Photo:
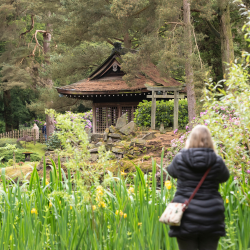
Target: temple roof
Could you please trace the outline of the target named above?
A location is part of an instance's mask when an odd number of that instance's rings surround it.
[[[172,78],[161,77],[160,73],[156,67],[153,63],[149,63],[141,67],[140,72],[138,72],[137,76],[133,81],[132,86],[128,86],[126,82],[122,78],[125,74],[121,69],[122,60],[121,56],[129,51],[136,54],[136,50],[128,50],[116,45],[111,54],[97,69],[92,72],[88,79],[85,79],[75,83],[57,88],[58,93],[65,94],[81,95],[90,94],[101,94],[114,93],[137,92],[147,92],[147,89],[145,85],[150,86],[180,87],[180,86],[184,85]]]

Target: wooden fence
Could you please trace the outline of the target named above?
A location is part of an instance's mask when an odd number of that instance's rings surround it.
[[[3,138],[9,138],[18,139],[20,138],[28,135],[29,136],[34,137],[34,133],[31,129],[27,129],[25,130],[16,130],[8,132],[2,133],[0,133],[0,139]],[[38,138],[37,142],[44,143],[45,143],[45,138],[41,131],[39,131],[39,140]]]

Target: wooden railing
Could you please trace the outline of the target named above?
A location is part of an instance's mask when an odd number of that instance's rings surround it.
[[[16,130],[8,132],[2,133],[0,133],[0,139],[3,138],[9,138],[18,139],[20,138],[28,135],[29,136],[34,137],[34,133],[31,129],[27,129],[25,130]],[[42,143],[45,143],[45,138],[41,131],[39,131],[39,139],[35,141]]]

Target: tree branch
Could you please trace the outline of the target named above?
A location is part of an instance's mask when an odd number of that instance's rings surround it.
[[[165,24],[175,24],[184,26],[185,24],[181,22],[165,22]]]
[[[31,26],[29,30],[27,30],[24,32],[20,34],[20,38],[24,35],[30,32],[34,27],[34,14],[32,14],[31,17]]]
[[[113,39],[123,42],[125,41],[122,39],[116,38],[114,37]]]
[[[135,13],[130,16],[134,16],[138,15],[147,9],[150,5],[149,5],[145,7],[139,11],[138,11]]]
[[[108,39],[105,41],[112,45],[115,45]]]
[[[220,39],[220,34],[214,27],[211,23],[211,22],[205,19],[205,20],[207,23],[210,29],[214,34],[216,37]]]

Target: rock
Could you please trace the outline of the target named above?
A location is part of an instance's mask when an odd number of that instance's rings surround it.
[[[107,144],[112,144],[113,141],[111,137],[109,139],[108,137]]]
[[[142,139],[145,140],[150,140],[156,138],[156,137],[152,131],[151,133],[149,133],[143,136]]]
[[[130,122],[126,125],[122,127],[119,131],[124,134],[127,135],[128,135],[133,132],[135,131],[136,125],[132,120],[131,122]]]
[[[126,119],[126,113],[124,114],[120,117],[119,117],[117,121],[116,126],[117,129],[121,129],[123,127],[127,124]]]
[[[160,132],[161,134],[165,133],[164,126],[164,124],[162,122],[160,125]]]
[[[112,150],[113,154],[114,153],[124,154],[125,153],[123,148],[113,147]]]
[[[92,148],[94,149],[90,149],[89,152],[92,153],[98,153],[98,148]]]
[[[109,128],[107,128],[104,132],[104,138],[103,136],[105,143],[108,139]]]
[[[98,147],[99,147],[105,144],[103,142],[99,142],[94,145]]]
[[[99,139],[103,139],[103,134],[102,134],[94,133],[96,134],[92,134],[91,137],[91,141],[97,142],[101,140]]]
[[[108,136],[115,139],[121,139],[121,135],[117,133],[110,133]]]
[[[109,127],[109,132],[111,133],[115,133],[116,131],[115,127],[112,125]]]
[[[137,145],[142,146],[140,145],[145,145],[146,144],[146,140],[140,139],[142,138],[138,138],[136,139],[132,139],[131,144],[130,142],[130,146]]]
[[[94,153],[92,155],[91,153],[91,157],[90,160],[94,162],[95,160],[96,162],[98,158],[98,154]]]
[[[90,143],[88,146],[89,149],[92,149],[96,147],[94,143]]]

